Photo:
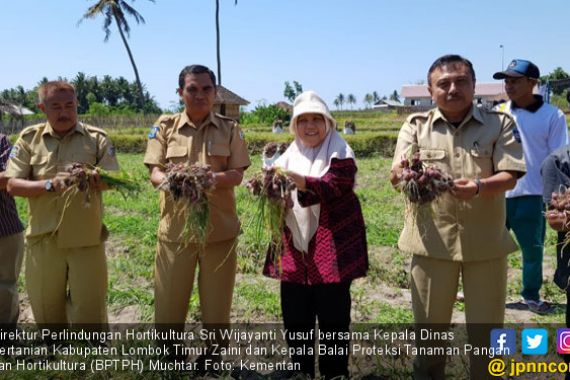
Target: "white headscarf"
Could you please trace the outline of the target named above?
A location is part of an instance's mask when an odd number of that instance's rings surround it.
[[[290,131],[295,135],[295,139],[283,155],[276,161],[275,165],[305,176],[321,177],[328,172],[332,158],[343,159],[355,159],[354,152],[336,131],[336,122],[332,117],[326,104],[314,91],[306,91],[299,95],[294,102],[293,116],[290,125]],[[292,233],[295,248],[302,252],[308,252],[309,243],[316,232],[319,223],[320,209],[320,204],[302,208],[298,201],[298,194],[296,189],[292,195],[294,204],[293,209],[287,212],[285,220],[286,224]],[[322,115],[325,119],[326,131],[326,136],[321,145],[313,148],[304,146],[297,134],[297,119],[301,114],[313,113]]]

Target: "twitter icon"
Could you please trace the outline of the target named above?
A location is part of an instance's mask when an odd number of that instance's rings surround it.
[[[528,328],[522,330],[522,353],[528,355],[543,355],[547,353],[548,349],[548,333],[546,329],[534,329]]]

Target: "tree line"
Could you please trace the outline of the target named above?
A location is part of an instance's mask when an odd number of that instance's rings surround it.
[[[363,99],[363,103],[365,104],[366,108],[370,108],[371,106],[379,101],[388,99],[399,102],[400,98],[398,93],[395,89],[389,97],[384,96],[380,97],[376,91],[366,94]],[[293,102],[295,98],[303,92],[303,86],[297,81],[293,81],[292,85],[288,80],[284,84],[283,96],[291,102]],[[346,103],[352,108],[357,103],[357,99],[354,94],[350,93],[345,96],[343,93],[339,93],[332,102],[336,108],[342,110],[343,105]]]
[[[80,72],[69,82],[75,86],[78,102],[78,113],[83,114],[103,115],[136,113],[140,112],[157,114],[163,112],[148,91],[143,91],[143,99],[142,106],[139,98],[138,85],[136,81],[131,82],[123,77],[113,78],[109,74],[100,79],[96,76],[89,76],[84,73]],[[23,106],[35,112],[40,112],[37,107],[38,97],[37,91],[40,86],[48,81],[44,76],[33,89],[26,90],[20,85],[14,88],[5,89],[0,92],[0,98],[10,103]],[[68,80],[61,77],[57,79]]]

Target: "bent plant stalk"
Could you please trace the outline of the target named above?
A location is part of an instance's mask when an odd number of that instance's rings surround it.
[[[129,174],[123,171],[115,172],[109,172],[86,163],[75,162],[70,164],[65,168],[65,172],[69,173],[69,176],[64,179],[65,189],[61,195],[64,200],[64,204],[60,219],[54,232],[58,230],[63,220],[65,213],[75,196],[80,193],[84,193],[84,207],[90,207],[91,201],[92,183],[93,177],[97,172],[102,182],[106,183],[109,189],[118,191],[126,200],[130,196],[137,195],[141,189],[139,184],[131,178]]]
[[[281,263],[283,246],[282,237],[283,230],[285,226],[285,217],[287,210],[293,208],[292,192],[295,188],[294,183],[285,174],[282,170],[275,168],[269,168],[255,174],[245,185],[254,198],[256,214],[252,221],[253,237],[254,242],[258,245],[267,245],[268,251],[273,259],[276,268],[281,272],[282,267]]]

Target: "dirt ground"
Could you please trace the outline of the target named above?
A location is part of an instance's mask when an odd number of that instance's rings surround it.
[[[353,291],[358,293],[358,303],[363,305],[370,304],[385,304],[393,307],[411,310],[411,299],[410,290],[389,280],[394,271],[399,271],[401,281],[405,281],[409,274],[409,259],[405,259],[404,263],[396,265],[392,261],[394,248],[388,247],[381,247],[370,250],[370,274],[367,278],[356,280],[353,286]],[[516,295],[507,295],[505,322],[515,324],[535,322],[537,315],[529,311],[524,305],[520,304],[520,298]],[[138,305],[130,305],[120,309],[109,311],[109,323],[132,323],[140,320],[140,313]],[[238,275],[238,281],[249,281],[272,291],[278,292],[278,282],[260,275]],[[23,292],[20,296],[20,323],[34,323],[34,319],[27,295]],[[543,269],[543,274],[546,279],[552,279],[555,266],[555,258],[545,254]],[[110,240],[107,245],[107,254],[110,259],[125,250],[118,241]],[[462,302],[457,302],[451,322],[458,323],[465,322],[465,315],[462,309]],[[509,268],[508,277],[508,283],[521,280],[521,269]],[[561,314],[560,321],[564,321],[563,317],[565,310],[565,304],[553,304],[552,314]],[[267,322],[263,315],[248,316],[248,322]],[[367,321],[367,317],[362,318],[358,311],[353,309],[353,321]],[[232,315],[232,320],[240,320],[240,314],[239,305]],[[385,277],[385,275],[378,275],[379,270],[385,273],[388,267],[388,279],[377,277]]]

